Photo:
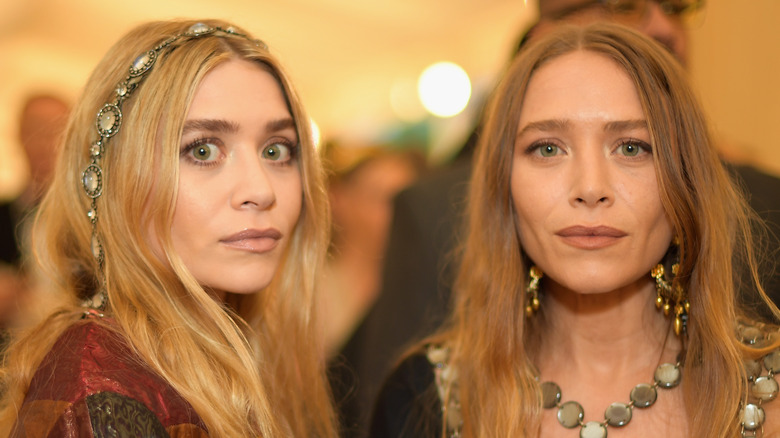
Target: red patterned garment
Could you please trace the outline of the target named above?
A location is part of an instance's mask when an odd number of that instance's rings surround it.
[[[192,407],[175,389],[148,368],[130,348],[126,341],[107,328],[88,318],[65,331],[45,357],[35,373],[11,435],[13,437],[96,437],[208,437],[206,426]]]

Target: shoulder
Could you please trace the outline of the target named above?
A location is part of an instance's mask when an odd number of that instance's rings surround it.
[[[376,402],[371,423],[371,437],[401,437],[426,436],[424,432],[431,431],[426,435],[435,436],[441,432],[440,420],[441,410],[435,383],[434,367],[424,352],[419,352],[404,359],[387,378]]]
[[[190,429],[197,432],[193,437],[205,432],[205,427],[189,403],[172,387],[146,365],[116,330],[112,329],[110,320],[96,322],[87,319],[70,327],[61,335],[35,372],[19,414],[18,429],[22,436],[41,436],[34,431],[64,431],[85,426],[98,436],[100,430],[110,430],[120,426],[132,436],[139,432],[144,436],[167,436],[172,430]]]

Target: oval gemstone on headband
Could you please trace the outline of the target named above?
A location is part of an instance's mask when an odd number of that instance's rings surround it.
[[[664,388],[671,388],[676,386],[680,383],[681,373],[676,364],[665,363],[658,366],[654,376],[658,385]]]
[[[156,59],[157,54],[154,50],[150,50],[137,57],[133,62],[129,70],[129,75],[132,77],[139,76],[147,72],[153,65]]]
[[[591,421],[583,425],[580,431],[580,438],[607,438],[607,431],[605,426],[600,423],[595,421]]]
[[[204,23],[197,23],[193,25],[188,29],[188,33],[189,33],[196,36],[205,34],[211,32],[213,29],[209,26]]]
[[[121,111],[116,105],[110,104],[106,104],[98,113],[96,120],[96,127],[99,134],[103,137],[111,137],[117,133],[121,124],[122,114],[121,116]]]
[[[92,198],[97,198],[102,193],[102,171],[100,167],[94,164],[90,164],[84,171],[82,175],[82,184],[88,196]]]
[[[654,386],[647,384],[639,384],[632,390],[630,394],[630,398],[636,407],[641,408],[649,407],[656,401],[657,397],[657,392]]]

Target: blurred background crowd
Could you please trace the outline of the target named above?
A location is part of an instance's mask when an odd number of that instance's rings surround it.
[[[475,127],[485,99],[517,46],[519,35],[537,18],[536,2],[517,0],[402,0],[391,2],[368,2],[360,0],[227,0],[106,2],[94,0],[67,2],[59,0],[5,0],[0,5],[0,194],[3,258],[0,262],[0,324],[7,325],[30,283],[24,274],[24,223],[46,184],[57,137],[87,75],[115,39],[141,21],[182,17],[215,17],[232,21],[261,36],[287,66],[312,120],[329,177],[333,220],[330,260],[322,286],[322,321],[327,356],[336,356],[379,295],[394,196],[422,176],[452,160]],[[688,19],[688,69],[715,130],[724,159],[753,166],[769,174],[780,175],[780,29],[780,0],[712,0]]]

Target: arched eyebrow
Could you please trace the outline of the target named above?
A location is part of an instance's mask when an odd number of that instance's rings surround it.
[[[635,120],[613,121],[607,123],[604,127],[605,131],[613,132],[617,132],[648,128],[646,120],[642,119]]]
[[[530,131],[558,131],[567,129],[570,125],[570,121],[559,119],[551,119],[549,120],[544,120],[531,122],[527,124],[517,133],[517,137],[519,137]]]
[[[219,119],[195,119],[185,121],[183,128],[183,135],[195,131],[204,131],[222,133],[234,133],[238,132],[240,127],[238,123],[231,121]],[[290,128],[295,128],[295,123],[292,118],[287,117],[273,120],[266,123],[265,129],[269,132],[275,132]]]
[[[530,131],[559,131],[568,129],[571,125],[570,120],[560,119],[551,119],[549,120],[544,120],[531,122],[526,125],[518,132],[517,137],[519,137]],[[619,132],[640,129],[648,129],[646,120],[642,119],[634,120],[622,120],[610,121],[605,124],[603,130],[609,132]]]
[[[280,131],[285,129],[292,128],[296,127],[294,120],[289,117],[285,117],[287,118],[283,118],[270,121],[266,124],[266,130],[270,132]]]
[[[194,131],[205,131],[223,133],[234,133],[239,131],[239,126],[237,123],[220,119],[194,119],[185,121],[182,133],[187,134]]]

